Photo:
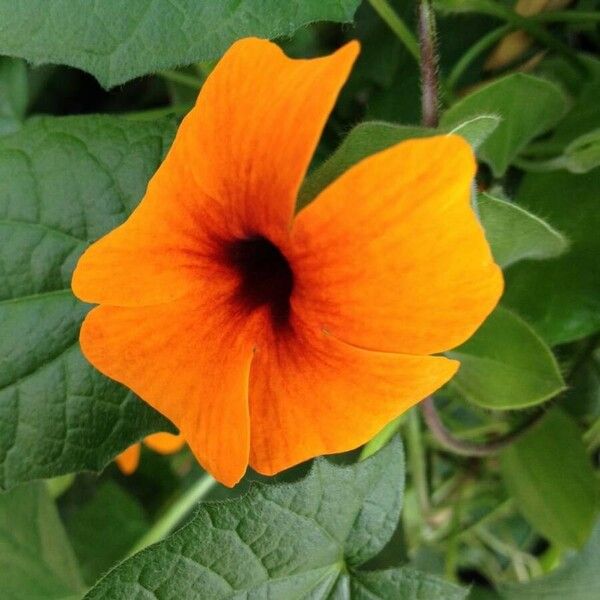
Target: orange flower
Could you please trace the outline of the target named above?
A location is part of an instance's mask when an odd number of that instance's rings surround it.
[[[177,425],[203,467],[226,485],[235,485],[250,465],[262,474],[272,474],[317,455],[346,451],[366,442],[391,420],[449,380],[458,368],[458,362],[429,354],[446,351],[467,339],[491,311],[501,294],[502,279],[469,201],[475,163],[470,146],[458,136],[441,136],[405,142],[366,159],[346,172],[294,218],[296,195],[328,115],[359,51],[355,41],[326,58],[291,61],[273,43],[249,38],[234,44],[207,79],[194,109],[184,119],[166,159],[150,182],[145,197],[127,221],[90,247],[81,259],[74,274],[73,289],[80,299],[101,305],[90,312],[80,332],[83,353],[100,371],[128,386]]]
[[[144,444],[159,454],[172,454],[178,452],[185,444],[185,440],[181,434],[175,435],[164,432],[160,432],[147,436],[143,441]],[[141,443],[136,443],[129,447],[116,457],[115,461],[123,474],[128,475],[132,474],[137,469],[139,462],[141,450]]]

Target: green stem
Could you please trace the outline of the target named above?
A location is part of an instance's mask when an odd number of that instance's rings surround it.
[[[163,70],[157,72],[157,75],[168,81],[182,85],[193,89],[198,91],[202,85],[203,81],[191,75],[172,70]]]
[[[560,11],[551,11],[547,12],[544,12],[528,17],[538,22],[552,23],[550,22],[581,23],[583,24],[600,22],[600,12]]]
[[[468,68],[479,56],[503,37],[511,30],[511,26],[504,25],[489,32],[481,38],[466,51],[456,63],[452,69],[446,81],[447,87],[451,90],[455,89],[458,82]]]
[[[200,500],[206,496],[217,482],[209,475],[207,474],[202,477],[179,497],[169,508],[152,526],[130,551],[129,556],[135,554],[148,546],[161,540],[174,530],[174,529],[181,521]]]
[[[398,430],[401,424],[403,415],[398,417],[389,423],[374,437],[363,447],[359,457],[359,462],[375,454],[380,449],[387,444],[387,443],[394,435]]]
[[[414,408],[407,413],[406,430],[408,457],[413,484],[415,488],[422,515],[425,519],[430,512],[430,505],[428,489],[426,465],[425,455],[421,431],[421,426],[418,409]]]
[[[416,61],[419,62],[419,45],[414,35],[401,18],[394,10],[386,0],[368,0],[371,5],[381,18],[396,35]]]

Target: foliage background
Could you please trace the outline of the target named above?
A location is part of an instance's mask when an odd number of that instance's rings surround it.
[[[458,131],[474,145],[480,162],[476,206],[497,261],[504,267],[507,286],[501,305],[472,339],[451,353],[464,363],[457,377],[421,410],[414,409],[357,452],[294,469],[243,496],[258,476],[250,473],[234,491],[211,484],[187,451],[163,457],[144,449],[140,469],[131,477],[122,476],[111,461],[120,451],[150,432],[173,429],[129,391],[99,375],[82,357],[77,344],[79,325],[88,308],[70,294],[71,270],[85,246],[124,220],[135,206],[213,64],[233,40],[249,35],[273,38],[292,56],[321,56],[351,38],[361,39],[362,53],[324,133],[299,201],[308,203],[320,189],[361,158],[406,138],[433,134],[422,126],[415,3],[411,0],[294,0],[84,2],[80,0],[0,0],[0,152],[0,489],[0,597],[10,599],[77,598],[89,590],[89,598],[173,597],[332,598],[549,598],[590,599],[600,597],[598,499],[598,453],[600,449],[600,78],[598,8],[596,1],[532,0],[438,0],[434,6],[438,21],[441,131]],[[190,525],[122,564],[124,558],[189,521]],[[205,505],[191,518],[191,508],[199,498],[232,502]]]

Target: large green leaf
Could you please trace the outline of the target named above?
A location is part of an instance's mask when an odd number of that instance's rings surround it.
[[[567,240],[543,220],[513,203],[496,198],[488,194],[484,193],[478,196],[478,207],[479,215],[496,262],[503,267],[524,259],[543,259],[557,256],[563,253],[568,246]]]
[[[218,58],[237,39],[249,36],[271,38],[289,35],[299,28],[315,21],[350,22],[360,0],[218,0],[163,0],[159,2],[152,0],[90,2],[86,0],[21,0],[17,3],[12,0],[0,0],[0,53],[24,58],[34,63],[56,63],[78,67],[92,74],[107,88],[136,77],[165,68]]]
[[[590,539],[582,550],[574,556],[569,557],[564,565],[555,571],[543,577],[524,584],[505,584],[501,586],[500,591],[501,598],[508,600],[597,600],[600,596],[600,570],[598,566],[598,560],[600,556],[600,520],[596,525]]]
[[[18,487],[8,492],[0,493],[0,597],[4,600],[62,600],[79,598],[84,588],[73,553],[57,513],[56,508],[43,482],[36,482]]]
[[[496,176],[502,175],[517,155],[529,142],[555,125],[567,108],[566,99],[558,87],[545,80],[522,74],[513,74],[484,86],[457,102],[442,116],[441,126],[446,128],[455,126],[476,116],[483,114],[499,115],[502,119],[499,125],[481,146],[478,154],[483,161],[489,164]]]
[[[159,163],[173,132],[172,123],[127,121],[108,117],[46,118],[25,126],[20,132],[0,139],[0,338],[0,488],[24,481],[85,469],[99,469],[127,445],[147,433],[165,427],[165,421],[129,391],[99,374],[83,359],[78,346],[79,326],[89,307],[75,299],[69,288],[74,263],[87,245],[123,221],[143,195],[147,181]]]
[[[558,408],[554,408],[545,415],[542,421],[504,452],[501,457],[501,469],[504,480],[513,497],[519,510],[538,531],[558,545],[569,547],[581,547],[587,540],[598,514],[598,482],[582,441],[580,432],[575,422]]]
[[[502,307],[498,307],[471,338],[457,349],[446,354],[461,361],[461,367],[452,382],[467,399],[483,407],[494,409],[514,409],[535,405],[552,397],[564,389],[564,382],[555,359],[547,346],[525,322],[511,311]]]
[[[158,599],[284,598],[288,600],[311,598],[401,598],[406,600],[422,598],[451,600],[465,597],[464,590],[413,570],[397,569],[366,573],[358,568],[382,549],[393,533],[399,517],[403,493],[404,463],[400,440],[396,439],[372,457],[360,463],[345,467],[336,466],[323,459],[316,460],[307,477],[296,483],[280,485],[254,485],[243,499],[201,504],[193,520],[173,535],[119,565],[97,584],[87,596],[88,600],[132,598],[146,594]]]

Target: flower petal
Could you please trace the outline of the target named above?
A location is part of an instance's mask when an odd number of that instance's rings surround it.
[[[456,371],[459,363],[442,357],[414,356],[366,351],[346,344],[325,333],[302,330],[280,337],[257,349],[250,374],[251,466],[260,473],[270,475],[315,456],[351,450],[368,441],[389,422],[449,380]]]
[[[185,444],[185,439],[181,434],[176,435],[164,432],[160,432],[147,436],[144,440],[144,444],[154,451],[161,454],[172,454],[178,452]]]
[[[195,107],[188,115],[181,127],[175,143],[180,146],[182,160],[192,163],[197,184],[209,196],[226,207],[226,214],[237,218],[247,234],[259,233],[278,243],[280,235],[287,233],[293,213],[297,193],[330,111],[359,51],[358,42],[351,42],[333,54],[321,58],[296,60],[286,57],[278,46],[265,40],[247,38],[233,44],[205,82]]]
[[[358,52],[358,42],[351,42],[330,56],[308,60],[291,60],[272,42],[251,38],[237,41],[228,51],[204,84],[195,107],[183,120],[167,157],[150,182],[144,199],[126,222],[92,245],[81,258],[74,273],[72,286],[76,296],[87,302],[125,306],[141,306],[174,300],[194,290],[198,272],[203,273],[203,247],[214,241],[216,230],[224,238],[237,238],[260,234],[276,242],[287,235],[297,192],[328,116]]]
[[[296,310],[341,339],[364,348],[413,354],[429,354],[444,351],[461,343],[471,335],[496,305],[503,288],[501,271],[494,262],[482,228],[470,206],[471,189],[476,162],[468,144],[457,136],[441,136],[405,142],[359,162],[325,190],[298,215],[294,225],[292,243],[296,285],[292,301]]]
[[[211,202],[191,183],[183,168],[176,172],[172,161],[166,161],[150,182],[146,195],[127,221],[91,245],[80,258],[73,275],[72,288],[75,295],[86,302],[109,304],[120,306],[142,306],[172,301],[194,290],[197,285],[198,273],[205,271],[207,262],[203,252],[211,240],[208,230],[212,221],[218,221],[218,217],[209,212],[213,219],[203,218]]]
[[[130,475],[136,471],[139,463],[141,450],[141,444],[137,443],[132,445],[118,455],[115,460],[120,471],[125,475]]]
[[[203,467],[226,485],[235,485],[247,468],[249,448],[248,381],[253,346],[250,337],[218,298],[209,295],[202,298],[184,298],[171,303],[139,308],[100,306],[90,312],[83,325],[80,337],[83,352],[87,359],[103,373],[127,386],[176,425]]]

